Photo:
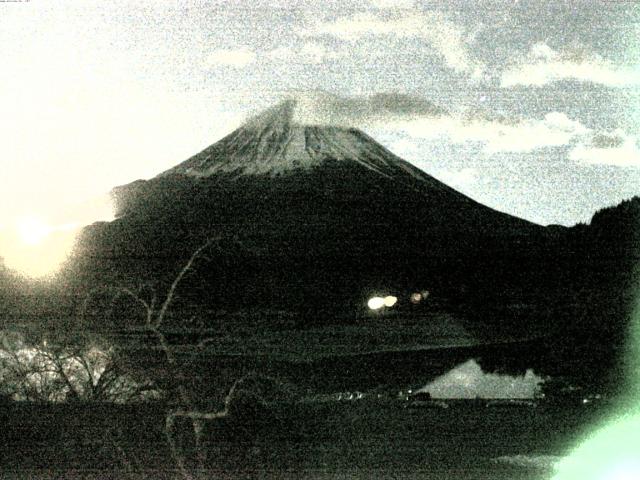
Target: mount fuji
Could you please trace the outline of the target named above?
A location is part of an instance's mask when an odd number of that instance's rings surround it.
[[[403,160],[358,129],[300,122],[296,100],[288,100],[248,120],[244,125],[196,155],[149,180],[140,180],[113,190],[117,201],[117,220],[92,226],[84,232],[77,257],[81,263],[96,262],[83,269],[83,275],[108,283],[110,272],[133,281],[148,277],[167,281],[189,254],[208,238],[224,238],[210,270],[210,292],[200,300],[229,308],[263,307],[310,311],[353,309],[376,291],[402,292],[429,287],[449,300],[471,289],[489,298],[506,293],[495,289],[529,267],[536,270],[535,251],[547,235],[545,228],[479,204]],[[519,265],[518,272],[509,272],[511,264]]]

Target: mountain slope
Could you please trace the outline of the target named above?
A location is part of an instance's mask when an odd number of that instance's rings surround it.
[[[278,177],[297,177],[300,184],[309,180],[309,176],[327,176],[324,188],[330,194],[340,188],[347,200],[368,193],[357,189],[380,189],[379,182],[392,184],[404,194],[408,190],[438,202],[436,208],[446,207],[446,203],[458,206],[462,205],[475,211],[472,216],[481,215],[489,227],[498,227],[500,223],[518,228],[534,227],[529,222],[490,210],[447,186],[394,154],[361,131],[354,128],[302,124],[296,118],[296,100],[288,100],[250,119],[247,123],[201,152],[159,175],[150,182],[139,181],[116,189],[120,214],[126,213],[129,199],[155,182],[172,182],[189,181],[183,177],[227,184],[233,181],[241,183],[249,177],[259,177],[266,181]],[[285,187],[296,190],[293,184]]]
[[[539,295],[550,272],[540,272],[538,263],[544,252],[545,229],[479,204],[404,161],[357,129],[298,123],[295,103],[291,100],[260,114],[226,137],[186,161],[148,181],[138,181],[118,189],[118,218],[114,222],[96,225],[85,231],[75,259],[77,276],[85,285],[114,282],[134,284],[154,280],[165,286],[192,251],[210,237],[222,239],[212,261],[198,273],[201,283],[192,285],[189,302],[229,309],[275,308],[300,312],[309,317],[337,309],[349,316],[362,309],[367,297],[379,291],[407,292],[413,289],[433,288],[449,302],[469,291],[486,299]],[[519,278],[531,271],[526,287]]]
[[[223,172],[232,172],[240,174],[262,174],[277,175],[298,170],[307,170],[317,166],[329,159],[340,162],[354,162],[381,175],[392,178],[408,174],[440,188],[428,175],[393,154],[357,129],[350,129],[332,126],[307,125],[296,122],[296,100],[288,100],[252,118],[243,126],[188,160],[161,174],[163,176],[181,173],[187,175],[204,177]]]

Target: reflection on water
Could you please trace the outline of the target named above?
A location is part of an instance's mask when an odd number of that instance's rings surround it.
[[[532,399],[538,396],[540,385],[544,382],[543,378],[537,375],[531,370],[527,370],[525,374],[521,376],[504,375],[492,373],[485,373],[477,362],[471,359],[439,377],[421,389],[421,391],[429,392],[433,398],[465,398],[470,399],[474,398],[505,399]]]

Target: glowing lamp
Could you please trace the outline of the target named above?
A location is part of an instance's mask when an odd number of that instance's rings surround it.
[[[368,300],[367,306],[368,304],[369,309],[374,310],[378,310],[384,306],[385,306],[385,299],[381,297],[373,297]]]
[[[392,307],[396,304],[398,299],[394,296],[387,296],[383,299],[384,305],[384,306],[388,307]]]

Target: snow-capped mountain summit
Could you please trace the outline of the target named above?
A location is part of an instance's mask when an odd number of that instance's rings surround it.
[[[299,99],[289,99],[255,116],[229,135],[190,158],[160,175],[182,174],[197,177],[207,177],[221,172],[251,175],[268,175],[272,176],[313,169],[328,160],[359,165],[388,178],[410,176],[416,179],[433,182],[433,178],[397,156],[358,129],[337,126],[308,123],[299,113]]]

